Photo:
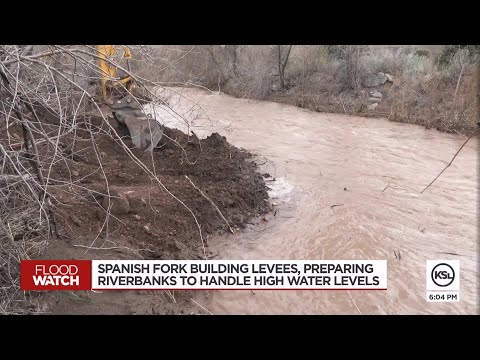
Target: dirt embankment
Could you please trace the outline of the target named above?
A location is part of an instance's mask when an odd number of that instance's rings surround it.
[[[396,73],[370,72],[363,76],[358,90],[347,90],[339,73],[320,73],[304,79],[293,78],[287,81],[286,90],[281,90],[277,79],[273,80],[271,86],[261,94],[245,90],[241,81],[235,79],[229,80],[223,85],[222,91],[228,95],[240,98],[249,98],[293,105],[316,112],[334,113],[366,117],[385,118],[391,121],[420,125],[428,129],[435,129],[443,132],[470,135],[476,130],[479,114],[478,88],[480,73],[478,66],[470,66],[461,72],[461,76],[447,76],[440,72],[425,75],[409,76],[400,72]],[[212,84],[211,91],[218,91],[218,84]]]
[[[295,88],[282,92],[272,93],[266,100],[293,105],[313,111],[352,115],[357,116],[379,118],[386,118],[391,121],[414,124],[423,126],[427,129],[435,129],[443,132],[461,134],[469,136],[476,130],[478,119],[478,106],[475,99],[476,93],[475,89],[476,83],[475,74],[468,74],[466,82],[469,86],[459,92],[459,105],[454,102],[454,89],[438,83],[427,83],[417,92],[409,91],[408,84],[387,84],[372,88],[365,88],[358,92],[348,91],[335,96],[326,92],[305,92]]]
[[[414,124],[423,126],[427,129],[435,129],[443,132],[469,135],[476,130],[478,117],[477,112],[479,108],[468,104],[456,105],[452,102],[453,90],[438,89],[433,86],[422,96],[408,93],[406,97],[402,88],[388,84],[381,87],[370,89],[363,89],[358,93],[351,91],[334,96],[327,92],[316,91],[307,92],[294,88],[286,91],[272,93],[267,96],[266,101],[282,103],[293,105],[316,112],[334,113],[376,118],[386,118],[392,121]],[[371,98],[371,93],[380,91],[384,98]],[[461,95],[472,103],[475,93]],[[226,91],[226,94],[237,97],[243,97],[234,91]]]
[[[53,166],[49,180],[55,206],[56,221],[62,238],[52,240],[44,257],[48,259],[204,259],[204,246],[208,258],[215,257],[208,249],[208,240],[211,236],[230,233],[228,226],[208,200],[200,194],[199,189],[216,204],[235,232],[271,209],[263,176],[257,170],[253,155],[228,143],[226,139],[217,133],[200,140],[194,135],[188,136],[180,131],[163,127],[164,136],[152,153],[142,153],[132,148],[130,138],[123,139],[133,152],[160,180],[164,188],[136,164],[121,145],[105,134],[97,137],[95,149],[87,132],[78,132],[75,143],[62,140],[60,147],[66,157]],[[148,298],[145,292],[106,292],[102,294],[82,293],[72,294],[56,293],[47,294],[47,302],[54,313],[94,314],[99,313],[185,313],[192,304],[184,301],[188,306],[174,306],[169,296]],[[175,303],[180,304],[190,296],[177,293]],[[201,240],[199,229],[192,213],[195,215],[202,232],[204,245]],[[42,156],[51,156],[44,147]],[[198,189],[193,188],[190,179]],[[108,215],[106,209],[111,208]]]

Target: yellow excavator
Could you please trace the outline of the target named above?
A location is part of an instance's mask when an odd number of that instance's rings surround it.
[[[99,57],[99,66],[101,71],[102,83],[102,90],[103,100],[107,103],[109,96],[109,92],[111,93],[113,89],[124,89],[131,91],[133,84],[133,78],[127,73],[125,77],[117,79],[116,76],[117,70],[117,66],[113,65],[118,61],[109,60],[115,57],[118,59],[118,51],[116,47],[112,45],[97,45],[97,53]],[[126,60],[127,69],[130,73],[130,68],[131,50],[126,46],[124,45],[122,58]]]
[[[116,77],[118,68],[115,64],[119,64],[119,50],[112,45],[97,45],[97,51],[99,59],[99,65],[101,72],[102,92],[103,100],[110,108],[114,117],[121,126],[126,126],[130,134],[133,145],[137,148],[147,151],[152,151],[161,139],[163,133],[157,121],[146,115],[137,99],[134,98],[130,95],[134,85],[134,81],[130,74],[130,66],[131,52],[129,48],[124,45],[122,58],[126,59],[127,74],[120,78]]]

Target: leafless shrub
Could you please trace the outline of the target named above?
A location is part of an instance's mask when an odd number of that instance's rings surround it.
[[[60,203],[56,196],[60,191],[75,196],[85,196],[93,190],[75,181],[63,181],[57,177],[54,168],[62,163],[70,173],[69,162],[77,153],[78,143],[91,143],[91,156],[98,161],[98,173],[104,173],[97,144],[99,137],[107,138],[117,143],[136,165],[151,178],[153,182],[178,201],[189,211],[199,230],[199,241],[204,244],[200,227],[194,213],[168,190],[155,174],[154,167],[149,165],[147,160],[140,160],[130,149],[108,120],[108,109],[102,102],[100,81],[102,74],[95,46],[86,45],[80,46],[30,46],[4,45],[0,48],[0,261],[0,314],[29,313],[43,311],[35,303],[34,296],[19,291],[19,262],[42,253],[51,237],[62,238],[56,224],[55,207]],[[125,59],[121,56],[110,58],[109,62],[117,67],[119,77],[126,73],[135,79],[136,89],[133,93],[125,88],[121,89],[140,103],[139,93],[150,97],[152,109],[163,108],[190,127],[194,119],[185,115],[201,111],[198,105],[185,100],[186,110],[182,113],[165,102],[168,94],[176,91],[160,87],[158,82],[149,78],[152,73],[163,74],[176,66],[172,59],[165,59],[153,49],[142,46],[131,46],[134,57],[132,64],[125,64]],[[105,219],[101,230],[108,236],[109,211],[105,211]],[[104,176],[106,193],[110,194],[108,182]]]

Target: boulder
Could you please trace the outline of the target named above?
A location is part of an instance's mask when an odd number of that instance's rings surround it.
[[[108,210],[110,205],[110,212],[115,215],[127,214],[130,210],[130,204],[128,199],[126,195],[121,191],[117,189],[110,189],[110,197],[107,195],[103,196],[102,207],[106,210]]]
[[[394,81],[394,77],[391,75],[387,73],[385,73],[385,77],[386,77],[388,82],[393,83]]]
[[[377,72],[379,73],[373,73],[367,74],[363,80],[363,85],[366,87],[375,87],[380,86],[386,83],[387,79],[386,75],[382,72]]]
[[[418,98],[415,100],[415,104],[417,108],[424,108],[428,105],[428,101],[426,99],[422,98]]]
[[[374,103],[370,105],[366,108],[369,110],[375,110],[378,105],[378,103]]]
[[[381,99],[382,99],[383,96],[381,92],[377,90],[373,90],[375,91],[370,91],[370,95],[372,98]]]

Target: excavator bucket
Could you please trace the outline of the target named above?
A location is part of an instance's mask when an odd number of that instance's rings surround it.
[[[154,147],[158,144],[163,135],[163,133],[157,121],[154,119],[148,117],[144,118],[132,117],[127,117],[125,120],[125,124],[127,127],[131,136],[132,142],[136,148],[146,151],[152,151]]]
[[[107,104],[111,107],[112,113],[116,120],[127,127],[133,144],[135,147],[144,151],[152,151],[154,147],[158,144],[163,135],[162,129],[156,120],[146,115],[138,102],[130,96],[129,96],[116,100],[108,99]]]

